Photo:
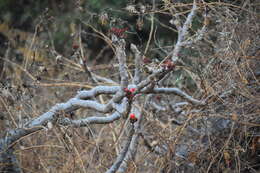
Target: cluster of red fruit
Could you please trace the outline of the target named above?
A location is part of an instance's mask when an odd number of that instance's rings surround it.
[[[116,28],[114,27],[110,29],[110,32],[114,34],[119,37],[122,37],[124,34],[128,29],[127,27],[125,28]]]
[[[130,101],[134,96],[134,94],[133,93],[137,90],[134,88],[130,88],[132,89],[125,88],[124,90],[126,94],[126,96]]]

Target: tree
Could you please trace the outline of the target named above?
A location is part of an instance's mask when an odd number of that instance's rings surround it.
[[[200,76],[193,73],[196,85],[202,94],[197,95],[200,99],[196,98],[181,89],[167,84],[172,78],[177,70],[186,64],[185,60],[180,55],[184,50],[192,47],[208,37],[209,27],[208,18],[207,3],[200,3],[194,0],[188,14],[184,17],[178,14],[174,14],[174,8],[177,8],[171,2],[165,1],[164,8],[169,8],[171,15],[170,23],[176,28],[178,36],[175,44],[170,51],[165,49],[158,44],[158,48],[166,52],[166,56],[158,62],[147,63],[146,58],[135,44],[130,43],[130,49],[134,57],[134,68],[131,67],[127,61],[126,41],[123,37],[125,30],[121,28],[117,29],[110,29],[110,37],[99,31],[94,27],[87,23],[83,22],[79,25],[80,31],[84,29],[83,25],[88,26],[112,48],[118,64],[119,82],[111,78],[95,74],[89,65],[85,61],[81,35],[80,33],[76,44],[73,45],[74,53],[80,60],[80,64],[86,74],[94,86],[87,90],[81,90],[73,97],[62,103],[56,104],[44,113],[26,122],[14,129],[8,130],[7,134],[0,140],[0,155],[1,171],[6,172],[21,172],[21,168],[18,166],[17,159],[14,153],[14,145],[23,138],[29,135],[43,130],[50,131],[55,127],[71,127],[75,128],[88,127],[92,124],[100,124],[107,126],[120,121],[122,125],[122,129],[119,135],[111,146],[115,145],[119,142],[119,147],[115,147],[118,151],[109,167],[104,169],[107,172],[126,172],[134,162],[138,154],[144,156],[138,153],[141,139],[145,147],[151,152],[164,157],[164,164],[160,169],[163,171],[173,171],[193,169],[198,161],[198,154],[202,155],[212,147],[216,148],[220,147],[212,144],[210,136],[217,136],[223,131],[229,129],[234,129],[235,124],[238,120],[237,114],[233,114],[231,118],[226,119],[221,117],[209,118],[203,116],[203,113],[209,113],[215,109],[210,106],[216,106],[214,100],[216,96],[206,86],[210,86]],[[149,118],[148,107],[152,107],[154,111],[159,113],[162,111],[172,114],[174,112],[186,118],[183,122],[169,115],[170,125],[165,125],[165,128],[174,128],[164,133],[175,132],[174,135],[170,135],[161,142],[151,142],[147,134],[146,122]],[[231,168],[231,159],[230,153],[227,149],[228,144],[234,132],[231,131],[226,142],[222,146],[221,152],[227,167]],[[126,9],[133,13],[136,13],[141,23],[147,8],[141,4],[137,5],[141,8],[136,12],[136,6],[129,5]],[[151,25],[150,34],[146,45],[144,49],[144,53],[148,52],[153,32],[154,33],[153,15],[151,15]],[[74,118],[72,114],[77,114],[76,111],[81,109],[87,109],[91,110],[86,117]],[[214,161],[219,155],[218,153],[203,170],[209,172]],[[231,97],[227,92],[222,92],[216,95],[221,99],[225,99],[225,97]],[[162,95],[173,95],[173,101],[163,101]],[[202,26],[196,28],[196,21],[203,18],[204,22]],[[58,66],[62,55],[55,52]],[[198,13],[201,7],[205,7],[204,13],[204,17]],[[194,127],[194,121],[203,121],[197,124],[197,128]],[[155,1],[151,8],[151,12],[155,11]],[[201,138],[201,142],[196,141],[194,138]],[[212,125],[207,125],[203,126],[203,123],[212,123]],[[182,164],[184,168],[179,168],[178,164]],[[86,172],[85,165],[81,168]],[[185,133],[191,137],[184,136]],[[184,4],[177,4],[183,7]],[[256,122],[253,126],[257,126]],[[174,159],[174,163],[170,162]]]

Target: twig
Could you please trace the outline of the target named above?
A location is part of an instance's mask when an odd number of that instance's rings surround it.
[[[144,53],[145,56],[147,52],[151,41],[154,29],[154,13],[151,13],[150,16],[151,23],[151,27],[149,35],[149,39],[148,39]],[[152,11],[156,10],[155,9],[155,0],[153,0]]]
[[[145,93],[163,94],[174,94],[181,97],[191,103],[195,105],[205,105],[205,102],[204,101],[200,101],[188,95],[188,94],[181,90],[177,88],[154,88],[154,89],[146,91]]]
[[[130,144],[130,146],[125,157],[124,161],[120,166],[118,170],[118,173],[121,173],[126,172],[127,167],[130,160],[134,160],[138,147],[139,137],[140,136],[139,132],[140,130],[143,117],[143,107],[138,109],[137,107],[133,106],[131,112],[135,112],[135,114],[138,118],[138,121],[134,124],[134,128],[136,133],[133,135],[132,140]]]
[[[134,126],[132,125],[129,127],[131,128],[129,134],[129,135],[123,149],[119,155],[118,156],[115,162],[114,163],[106,173],[115,173],[118,169],[122,163],[126,156],[131,142],[135,131],[134,128]]]

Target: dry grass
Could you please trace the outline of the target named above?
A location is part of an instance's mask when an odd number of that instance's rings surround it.
[[[213,3],[210,6],[211,23],[205,39],[197,43],[191,50],[199,53],[197,57],[183,55],[183,59],[189,61],[183,70],[192,79],[181,84],[184,90],[193,95],[202,99],[207,99],[207,105],[203,107],[184,106],[182,110],[183,114],[178,114],[171,110],[163,111],[158,111],[148,108],[144,112],[143,134],[145,138],[140,139],[136,160],[131,162],[128,172],[213,172],[256,172],[260,170],[260,81],[260,31],[259,14],[254,13],[257,3],[245,4],[238,7]],[[104,172],[111,166],[121,148],[121,142],[124,138],[123,131],[125,122],[121,120],[108,125],[93,125],[79,129],[64,127],[56,127],[33,134],[17,142],[15,152],[24,172],[88,172]],[[46,70],[41,70],[38,66],[32,67],[20,65],[21,69],[14,65],[15,59],[7,58],[5,62],[5,73],[8,77],[5,82],[0,99],[1,110],[6,118],[1,121],[1,130],[19,127],[19,123],[35,117],[44,112],[54,104],[65,101],[77,92],[79,88],[88,89],[94,87],[86,82],[86,75],[78,60],[66,58],[59,63],[54,59],[43,65]],[[79,110],[73,115],[64,115],[76,118],[92,115],[91,111]],[[116,74],[117,69],[103,68],[99,73],[104,74],[108,77]],[[178,102],[179,98],[168,96],[161,96],[158,102],[162,104],[174,100]],[[160,148],[167,148],[168,152],[164,155],[159,155],[154,152],[155,147]],[[172,119],[180,121],[181,125],[172,124]],[[186,86],[188,82],[192,83],[193,88]],[[202,135],[194,133],[194,129],[198,130]],[[105,101],[110,98],[99,98]],[[152,147],[147,147],[147,141]],[[38,78],[42,80],[33,81]]]

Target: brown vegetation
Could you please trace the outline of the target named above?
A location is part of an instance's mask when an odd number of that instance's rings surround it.
[[[192,4],[175,3],[166,0],[161,4],[156,2],[151,6],[147,5],[143,13],[140,3],[123,9],[125,14],[136,17],[135,22],[129,21],[128,25],[136,27],[136,33],[141,35],[138,30],[144,30],[148,27],[147,37],[135,47],[136,38],[131,36],[132,27],[119,33],[125,26],[117,30],[116,34],[105,28],[111,21],[100,14],[95,14],[102,20],[99,26],[80,18],[78,22],[70,22],[71,37],[64,46],[64,53],[57,50],[53,41],[55,32],[54,25],[46,30],[46,19],[34,26],[36,32],[30,33],[13,28],[5,23],[0,24],[1,45],[0,54],[0,131],[0,156],[7,151],[13,153],[22,172],[104,172],[111,169],[129,140],[136,137],[138,139],[134,145],[135,153],[133,159],[126,152],[127,163],[120,163],[119,172],[177,172],[239,172],[243,173],[260,171],[260,43],[259,1],[211,2],[198,1],[196,12],[185,34],[185,39],[179,42],[185,44],[178,51],[178,35],[183,31],[187,17],[192,11]],[[43,123],[36,127],[26,126],[58,103],[64,103],[81,91],[90,91],[98,86],[121,86],[124,97],[131,107],[121,114],[120,119],[107,124],[85,124],[83,128],[63,120],[68,119],[72,121],[92,116],[109,117],[111,112],[72,107],[73,111],[65,109],[57,113],[57,117]],[[81,99],[85,101],[97,101],[102,104],[108,104],[115,96],[115,92]],[[7,147],[1,144],[5,138],[13,135],[12,129],[24,129],[27,135],[21,136]],[[180,91],[168,92],[155,89],[160,88],[169,88],[178,87]],[[0,170],[6,169],[5,161],[0,158]],[[135,69],[139,69],[142,74],[139,78]],[[174,33],[165,37],[163,31]],[[146,81],[147,85],[141,86],[141,81]],[[28,128],[38,128],[30,133]],[[154,76],[156,70],[163,70]],[[133,111],[138,111],[137,116],[133,115]],[[126,52],[126,65],[123,61]],[[121,98],[120,106],[125,101]],[[127,43],[124,50],[124,39]],[[141,113],[142,120],[138,119]]]

